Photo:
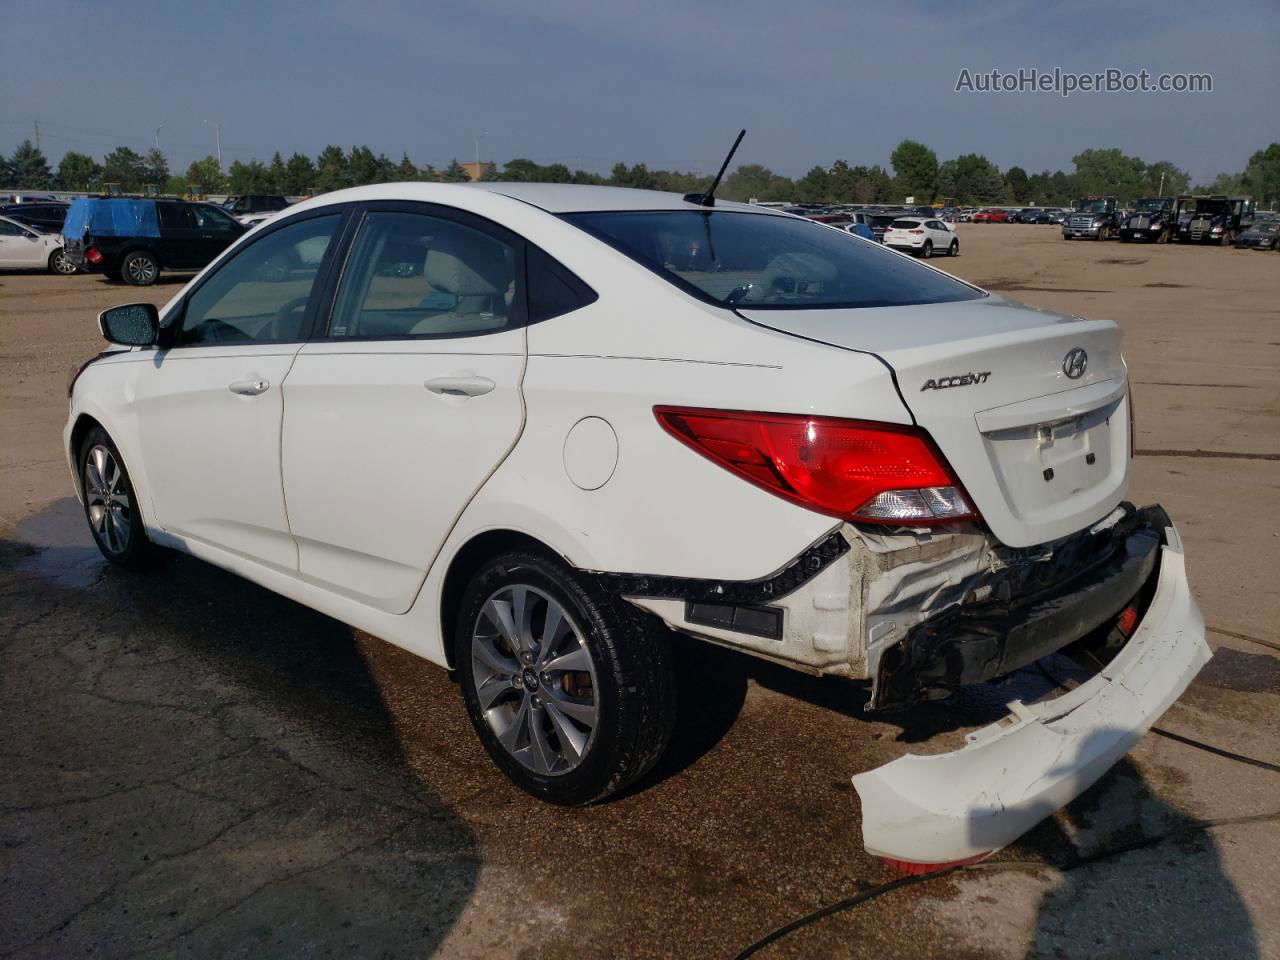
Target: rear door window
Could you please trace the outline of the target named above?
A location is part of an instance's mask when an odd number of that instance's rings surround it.
[[[197,229],[196,218],[189,205],[184,203],[162,203],[157,203],[157,214],[161,227],[168,229]]]
[[[329,336],[337,338],[381,339],[476,336],[508,329],[522,322],[523,311],[516,308],[516,247],[486,232],[451,219],[425,214],[375,209],[366,215],[350,251],[335,301]]]

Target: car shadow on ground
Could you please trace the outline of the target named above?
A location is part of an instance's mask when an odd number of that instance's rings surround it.
[[[476,885],[480,862],[476,838],[404,761],[399,734],[350,628],[189,557],[165,554],[149,572],[129,573],[106,565],[85,535],[78,502],[63,500],[18,526],[18,540],[0,540],[0,735],[4,760],[0,784],[0,827],[5,863],[0,889],[0,954],[7,956],[136,955],[293,956],[325,953],[429,956],[448,934]]]

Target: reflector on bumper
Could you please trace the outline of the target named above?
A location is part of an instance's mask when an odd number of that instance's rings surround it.
[[[851,779],[862,800],[864,846],[872,855],[930,865],[968,859],[998,850],[1084,791],[1129,750],[1184,690],[1212,654],[1205,640],[1203,619],[1189,591],[1181,543],[1174,527],[1166,529],[1156,590],[1145,617],[1121,652],[1094,678],[1058,698],[1030,706],[1014,701],[1010,705],[1011,716],[970,734],[963,749],[937,756],[909,755]]]

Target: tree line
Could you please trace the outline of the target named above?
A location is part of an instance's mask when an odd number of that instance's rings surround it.
[[[726,199],[826,203],[900,203],[911,196],[917,204],[948,200],[960,204],[1017,204],[1064,205],[1080,195],[1114,195],[1126,202],[1142,196],[1175,195],[1191,191],[1190,175],[1168,161],[1147,162],[1115,148],[1086,149],[1072,158],[1074,170],[1030,173],[1016,164],[1003,171],[982,154],[970,153],[940,163],[934,151],[920,142],[905,139],[891,153],[889,167],[850,165],[842,158],[827,166],[817,165],[795,180],[757,164],[742,164],[727,176],[717,192]],[[111,184],[126,192],[266,194],[308,195],[369,183],[400,181],[466,182],[470,177],[456,158],[443,168],[417,165],[404,153],[398,163],[366,146],[327,146],[314,159],[296,152],[286,159],[277,151],[269,162],[234,160],[225,172],[213,155],[193,162],[184,173],[172,174],[165,154],[156,147],[141,154],[123,145],[97,160],[85,153],[67,152],[54,170],[41,150],[25,139],[6,157],[0,157],[0,186],[12,189],[102,190]],[[650,169],[644,164],[617,163],[607,175],[517,157],[487,170],[482,180],[598,184],[683,192],[705,190],[711,178],[700,173]],[[1210,183],[1196,185],[1195,192],[1254,195],[1265,207],[1280,201],[1280,142],[1252,153],[1240,173],[1223,173]]]

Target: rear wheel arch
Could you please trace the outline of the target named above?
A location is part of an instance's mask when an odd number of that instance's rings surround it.
[[[559,553],[535,537],[510,529],[495,529],[485,531],[473,537],[454,553],[442,583],[440,607],[440,626],[447,666],[451,670],[456,668],[455,642],[457,621],[464,591],[472,578],[488,560],[498,555],[516,550],[527,550],[544,553],[550,556],[560,557]]]
[[[164,258],[160,254],[158,250],[153,246],[144,242],[138,242],[130,245],[121,251],[119,258],[121,265],[131,255],[137,253],[145,253],[154,259],[161,269],[166,269],[167,265]]]

